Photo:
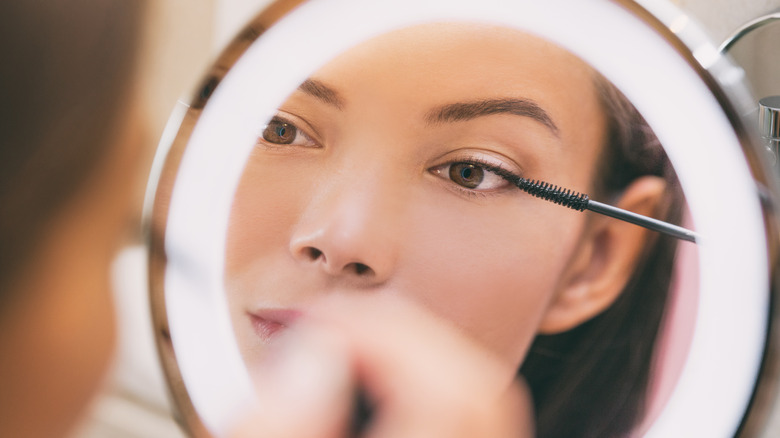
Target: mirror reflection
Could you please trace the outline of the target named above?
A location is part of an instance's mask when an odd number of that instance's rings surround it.
[[[435,23],[406,28],[366,41],[337,57],[302,82],[261,130],[242,174],[231,209],[227,239],[224,283],[230,317],[241,355],[251,374],[272,340],[303,313],[310,302],[325,294],[391,294],[407,297],[454,326],[514,368],[530,385],[536,409],[539,436],[622,436],[638,428],[649,410],[654,360],[678,250],[693,245],[612,218],[570,210],[525,194],[506,180],[505,175],[553,182],[618,207],[679,225],[685,205],[680,186],[659,141],[641,115],[616,87],[582,60],[550,42],[513,29],[470,23]]]

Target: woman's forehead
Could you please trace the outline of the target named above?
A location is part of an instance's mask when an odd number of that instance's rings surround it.
[[[417,26],[394,31],[361,43],[338,57],[317,72],[315,76],[345,76],[351,79],[370,78],[374,76],[384,76],[389,79],[401,79],[408,76],[427,82],[448,83],[463,80],[472,87],[488,86],[487,79],[501,79],[500,83],[489,84],[500,87],[504,83],[521,83],[530,79],[543,80],[543,73],[567,80],[561,82],[591,81],[591,69],[578,58],[565,50],[545,40],[511,28],[465,23],[438,23]]]
[[[587,143],[600,146],[603,133],[603,112],[597,96],[593,69],[576,56],[548,41],[512,28],[472,23],[435,23],[406,28],[385,34],[359,44],[336,58],[311,76],[315,83],[324,85],[338,97],[344,111],[365,111],[369,106],[383,103],[385,112],[394,110],[429,114],[431,110],[452,104],[502,100],[526,100],[539,107],[559,130],[563,140],[583,146]]]

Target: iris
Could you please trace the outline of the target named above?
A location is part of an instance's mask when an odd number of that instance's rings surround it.
[[[450,166],[449,175],[452,181],[464,187],[472,189],[477,187],[484,180],[484,169],[476,165],[467,163],[455,163]]]
[[[274,144],[290,144],[297,138],[297,129],[294,125],[278,120],[272,120],[265,128],[262,134],[264,140]]]

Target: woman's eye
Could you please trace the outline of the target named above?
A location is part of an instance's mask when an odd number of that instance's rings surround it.
[[[473,163],[463,162],[457,162],[444,165],[434,169],[434,173],[442,177],[450,180],[456,184],[467,189],[479,191],[488,191],[502,188],[509,184],[506,179],[489,169],[488,166]]]
[[[265,142],[277,145],[292,145],[310,147],[317,147],[316,143],[306,134],[293,124],[287,121],[278,118],[274,118],[267,124],[262,133],[262,138]]]

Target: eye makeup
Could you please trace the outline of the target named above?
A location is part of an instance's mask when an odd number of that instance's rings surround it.
[[[542,181],[536,180],[531,180],[518,176],[499,167],[488,169],[500,176],[523,191],[535,197],[578,211],[588,210],[652,230],[666,234],[679,239],[697,243],[701,241],[701,236],[694,232],[685,228],[599,202],[591,200],[588,195],[577,192]]]

